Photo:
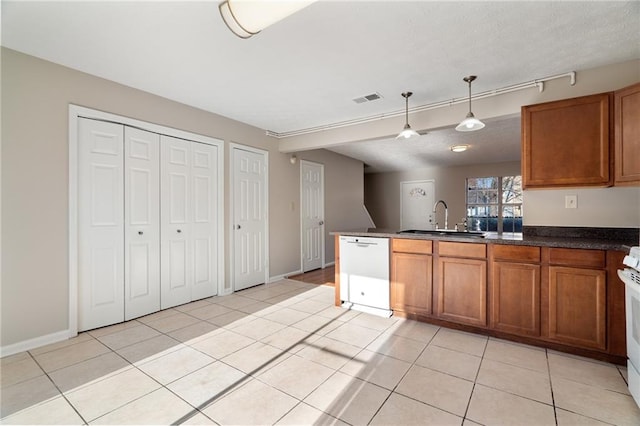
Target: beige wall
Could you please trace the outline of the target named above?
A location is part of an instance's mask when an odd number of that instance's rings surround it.
[[[443,199],[447,203],[449,212],[449,227],[453,228],[455,223],[459,222],[466,216],[465,195],[465,178],[470,177],[503,176],[516,175],[520,174],[520,162],[514,162],[453,167],[437,167],[401,172],[365,174],[365,203],[377,227],[396,229],[400,228],[400,182],[418,180],[435,180],[435,200]],[[441,207],[435,219],[439,224],[444,224],[444,214]]]
[[[270,275],[274,277],[300,270],[299,193],[299,167],[290,165],[289,155],[278,152],[276,140],[266,136],[264,130],[48,62],[7,49],[2,48],[2,181],[2,229],[1,334],[0,345],[4,346],[66,330],[68,325],[68,107],[70,103],[225,140],[225,178],[228,183],[229,141],[269,150]],[[327,208],[336,205],[332,197],[362,200],[362,163],[336,154],[319,151],[309,154],[310,159],[322,160],[340,179],[326,178]],[[336,214],[330,220],[336,228],[352,227],[353,218]],[[229,190],[225,184],[225,229],[229,229],[228,214]],[[327,262],[332,260],[334,248],[328,243]],[[230,258],[227,254],[225,269],[228,284]],[[229,246],[227,233],[225,240],[226,252]]]
[[[524,190],[524,213],[523,224],[530,226],[563,226],[608,227],[625,227],[640,228],[640,187],[615,187],[611,188],[572,188],[549,190]],[[577,195],[577,209],[565,209],[565,195]]]
[[[613,187],[611,188],[572,188],[548,190],[525,190],[523,200],[523,224],[529,226],[569,226],[592,227],[640,227],[640,187]],[[504,163],[444,168],[434,168],[404,172],[365,174],[365,203],[378,227],[397,229],[400,225],[400,181],[435,179],[435,200],[444,199],[448,204],[450,229],[465,216],[465,177],[499,176],[516,175],[521,174],[519,162]],[[577,195],[578,207],[574,209],[565,209],[565,195]],[[440,224],[444,223],[444,215],[441,208],[435,220]]]

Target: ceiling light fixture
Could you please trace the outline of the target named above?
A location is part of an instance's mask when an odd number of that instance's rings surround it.
[[[485,127],[485,124],[475,117],[471,110],[471,84],[478,76],[471,75],[463,78],[463,81],[467,82],[469,86],[469,111],[465,119],[455,128],[457,131],[466,132],[479,130]]]
[[[410,92],[404,92],[400,95],[405,98],[405,114],[406,122],[403,130],[398,135],[395,139],[408,139],[415,138],[420,136],[416,131],[412,130],[408,122],[408,98],[414,93]]]
[[[225,23],[232,32],[239,37],[246,39],[258,33],[265,28],[300,10],[314,2],[316,0],[302,0],[298,1],[284,0],[261,1],[255,0],[223,0],[219,5],[219,11]]]
[[[466,151],[468,149],[469,145],[455,145],[450,147],[450,150],[457,153]]]

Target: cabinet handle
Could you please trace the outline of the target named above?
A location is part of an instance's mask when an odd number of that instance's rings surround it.
[[[239,229],[237,230],[241,229],[241,225],[236,225],[236,229]]]
[[[179,229],[177,229],[177,233],[181,233],[182,231]]]
[[[324,221],[320,221],[319,224],[320,226],[324,225]]]
[[[138,235],[143,235],[143,231],[138,231]]]

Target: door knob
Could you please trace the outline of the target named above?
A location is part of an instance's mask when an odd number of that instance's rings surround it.
[[[241,225],[237,224],[239,225],[236,225],[236,229],[239,229],[237,230],[241,229]]]
[[[138,235],[143,235],[143,231],[138,231]]]
[[[319,223],[320,226],[324,225],[324,221],[321,220]]]
[[[181,233],[182,232],[181,229],[177,229],[177,233]]]

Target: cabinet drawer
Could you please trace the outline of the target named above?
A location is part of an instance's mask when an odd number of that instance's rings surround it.
[[[606,260],[605,251],[599,250],[573,249],[559,248],[549,248],[549,263],[553,265],[563,265],[577,267],[606,268]]]
[[[465,243],[449,242],[438,242],[438,252],[440,256],[461,257],[486,259],[486,244]]]
[[[403,239],[392,239],[392,251],[397,252],[411,253],[424,254],[431,254],[433,245],[432,241],[423,240]]]
[[[540,247],[519,246],[503,245],[492,245],[493,258],[497,260],[518,261],[529,263],[540,263]]]

